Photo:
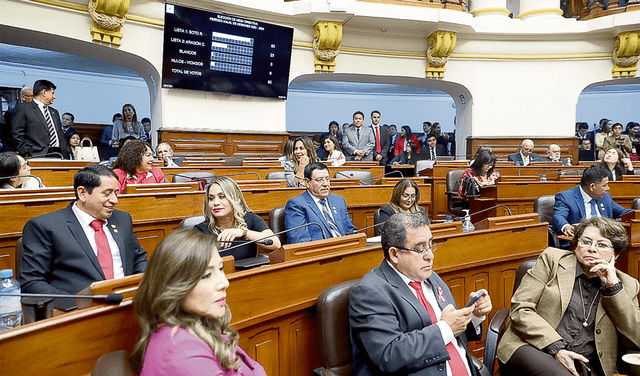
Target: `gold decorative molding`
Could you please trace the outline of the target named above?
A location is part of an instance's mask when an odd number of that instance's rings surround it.
[[[628,77],[632,77],[636,75],[637,65],[640,55],[640,31],[631,31],[629,32],[623,32],[617,35],[614,49],[612,57],[614,63],[614,67],[612,70],[613,78]]]
[[[471,14],[474,16],[481,14],[493,13],[502,14],[508,16],[512,13],[506,8],[482,8],[484,9],[480,9],[472,11]]]
[[[427,52],[427,67],[425,71],[427,78],[444,78],[444,73],[446,70],[445,65],[448,60],[449,55],[453,52],[456,44],[457,38],[456,32],[438,30],[430,35],[428,40],[429,44]]]
[[[130,0],[90,0],[88,6],[88,10],[92,18],[92,23],[91,32],[93,36],[93,41],[120,46],[123,35],[121,29],[125,22],[129,8]]]
[[[563,15],[563,11],[561,9],[557,8],[546,8],[542,9],[536,9],[525,12],[517,16],[517,18],[521,19],[536,15],[547,14],[556,14],[561,16]]]
[[[340,51],[340,47],[342,40],[342,23],[337,21],[318,21],[314,27],[314,38],[313,43],[315,72],[335,72],[335,59],[338,55]]]

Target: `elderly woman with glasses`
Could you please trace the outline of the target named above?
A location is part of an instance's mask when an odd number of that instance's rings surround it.
[[[626,349],[640,349],[640,311],[637,297],[640,287],[637,280],[615,268],[614,262],[626,248],[628,239],[625,228],[611,219],[601,217],[582,220],[574,234],[572,252],[549,247],[540,255],[534,267],[527,272],[511,301],[510,320],[497,348],[502,374],[533,375],[611,375],[615,374],[620,346]]]
[[[429,221],[426,211],[423,207],[418,206],[418,202],[420,198],[419,186],[413,180],[407,179],[401,179],[395,186],[393,190],[390,202],[379,209],[379,215],[377,219],[376,224],[385,222],[393,215],[397,213],[414,213],[418,212],[427,217],[427,221]]]

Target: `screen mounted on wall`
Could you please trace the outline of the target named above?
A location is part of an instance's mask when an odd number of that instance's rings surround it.
[[[210,91],[262,97],[286,98],[288,85],[293,33],[294,29],[224,14],[214,13],[165,3],[162,87]]]

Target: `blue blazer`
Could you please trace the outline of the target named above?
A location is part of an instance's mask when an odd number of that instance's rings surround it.
[[[285,209],[285,228],[290,229],[311,222],[319,223],[327,238],[332,236],[325,218],[309,193],[306,191],[300,195],[288,200]],[[334,194],[330,194],[327,198],[332,214],[340,232],[343,236],[348,232],[357,230],[353,224],[351,219],[347,211],[346,203],[343,197]],[[322,232],[318,226],[311,225],[303,228],[291,231],[287,233],[288,243],[291,244],[323,239],[324,238]]]
[[[353,356],[353,376],[398,375],[442,376],[446,374],[446,362],[450,357],[440,331],[437,326],[431,324],[431,319],[426,309],[387,262],[383,261],[380,266],[367,273],[351,292],[349,302],[349,313],[350,331]],[[428,279],[437,298],[441,293],[442,299],[437,299],[440,309],[450,304],[457,308],[456,303],[448,287],[435,272]],[[466,351],[467,359],[472,375],[477,376],[478,372],[473,365],[468,349],[467,339],[476,340],[482,338],[482,333],[477,333],[472,323],[469,323],[465,332],[457,337]]]
[[[557,234],[562,234],[561,230],[564,225],[578,223],[586,214],[584,202],[580,190],[579,185],[573,188],[556,194],[555,198],[553,222],[553,227]],[[623,214],[633,210],[627,209],[619,205],[613,201],[611,195],[607,192],[601,199],[595,200],[598,210],[602,216],[610,218],[618,218]]]

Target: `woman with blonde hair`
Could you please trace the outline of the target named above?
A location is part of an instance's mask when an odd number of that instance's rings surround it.
[[[267,225],[264,220],[250,210],[237,183],[229,177],[219,176],[212,179],[205,189],[206,194],[204,204],[203,212],[205,220],[194,227],[194,230],[210,234],[215,234],[220,244],[220,256],[234,255],[235,260],[257,256],[257,247],[255,243],[244,245],[226,253],[225,249],[245,241],[252,241],[272,235],[269,239],[272,243],[268,245],[259,244],[262,249],[275,250],[281,246],[279,239]]]
[[[141,329],[140,337],[130,357],[131,366],[136,374],[142,376],[220,375],[267,376],[264,368],[256,361],[250,358],[245,351],[238,346],[239,333],[230,326],[231,314],[226,299],[229,283],[225,276],[215,237],[189,230],[179,230],[171,233],[160,243],[153,253],[134,298],[134,310],[139,320]]]
[[[316,155],[313,144],[310,138],[306,137],[299,137],[294,140],[293,155],[285,162],[284,166],[285,178],[287,183],[287,187],[297,187],[304,186],[304,169],[308,164],[319,161]]]
[[[418,212],[427,217],[426,209],[417,205],[420,199],[420,194],[418,185],[412,179],[402,179],[394,187],[389,204],[382,206],[379,210],[379,215],[376,224],[385,222],[388,218],[397,213],[414,213]]]

